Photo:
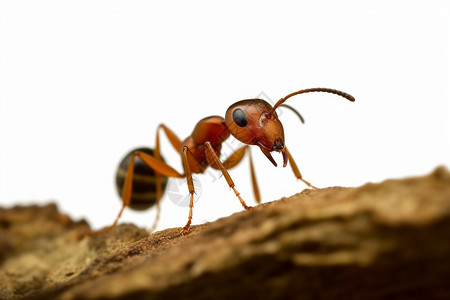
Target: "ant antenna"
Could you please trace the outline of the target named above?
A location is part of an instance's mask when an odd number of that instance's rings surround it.
[[[344,98],[345,98],[350,101],[354,102],[355,98],[349,94],[338,90],[326,88],[309,88],[311,89],[306,89],[295,92],[290,94],[285,97],[280,99],[274,106],[272,109],[271,113],[272,115],[275,110],[275,109],[282,105],[286,100],[296,95],[312,92],[323,92],[335,94]]]
[[[296,109],[291,106],[286,104],[283,104],[278,107],[285,107],[293,111],[299,118],[303,124],[305,123],[304,119],[301,115]]]

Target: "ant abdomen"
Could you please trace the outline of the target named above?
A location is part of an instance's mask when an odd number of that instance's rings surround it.
[[[139,157],[135,157],[134,172],[132,184],[133,184],[132,192],[129,207],[136,210],[145,210],[152,206],[156,203],[156,176],[155,171],[144,163]],[[143,152],[150,155],[154,156],[154,150],[149,148],[138,148],[131,151],[121,160],[116,173],[116,187],[120,198],[122,198],[122,191],[125,179],[125,177],[130,161],[132,154],[137,151]],[[168,178],[164,176],[161,176],[162,186],[161,193],[163,194],[167,184]],[[161,160],[164,161],[164,160],[161,155]]]

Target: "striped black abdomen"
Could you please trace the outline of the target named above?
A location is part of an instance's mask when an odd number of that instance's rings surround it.
[[[145,210],[152,206],[156,203],[156,176],[154,170],[147,166],[139,157],[135,157],[135,162],[133,180],[133,186],[131,199],[129,207],[138,210]],[[138,148],[131,151],[123,158],[118,167],[116,174],[116,186],[120,199],[122,196],[122,191],[125,179],[125,177],[132,154],[137,151],[143,152],[152,155],[154,153],[153,149],[147,148]],[[162,194],[163,194],[167,184],[168,178],[164,176],[161,176],[162,186]],[[163,161],[165,160],[161,157]]]

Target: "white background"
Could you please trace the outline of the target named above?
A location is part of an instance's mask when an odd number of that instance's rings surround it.
[[[303,126],[289,110],[280,115],[285,126],[286,142],[306,179],[318,187],[349,186],[428,173],[438,165],[450,165],[450,54],[450,7],[447,1],[315,1],[301,2],[279,1],[5,1],[1,2],[0,206],[9,207],[18,204],[57,202],[60,209],[76,219],[85,218],[96,228],[110,225],[121,206],[114,187],[114,171],[122,156],[136,146],[154,146],[156,125],[163,122],[175,131],[180,138],[188,136],[198,120],[209,115],[224,115],[228,106],[241,99],[253,98],[263,93],[274,101],[296,90],[313,87],[328,87],[344,90],[357,98],[355,104],[330,94],[308,94],[292,98],[287,102],[298,109],[307,121]],[[202,191],[194,209],[194,224],[226,216],[242,208],[223,178],[214,171],[197,177]],[[270,201],[299,192],[306,186],[296,180],[289,168],[275,168],[256,147],[253,151],[263,201]],[[172,203],[165,195],[160,228],[185,225],[188,210]],[[254,205],[247,159],[230,173],[248,205]],[[121,221],[149,227],[154,219],[154,210],[139,213],[127,209]],[[164,138],[163,153],[169,163],[181,171],[180,159]],[[281,165],[281,155],[275,154],[275,160]],[[237,143],[230,140],[228,144],[235,148]]]

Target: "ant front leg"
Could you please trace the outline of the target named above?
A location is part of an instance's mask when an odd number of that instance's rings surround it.
[[[318,189],[318,188],[314,186],[307,181],[303,179],[299,170],[295,162],[287,148],[286,147],[286,151],[288,158],[289,164],[290,164],[296,178],[302,181],[308,186],[314,189]]]
[[[215,165],[211,164],[214,162],[215,164],[221,171],[227,181],[228,185],[232,188],[235,194],[238,198],[241,204],[244,208],[244,209],[249,210],[253,208],[248,206],[247,206],[245,202],[240,195],[240,193],[236,190],[235,185],[228,172],[218,157],[209,141],[208,140],[205,144],[206,148],[208,163],[213,166]]]
[[[229,156],[226,161],[223,162],[223,165],[226,170],[228,170],[236,166],[243,158],[246,152],[247,151],[248,151],[249,161],[253,191],[255,199],[258,204],[261,203],[259,190],[256,178],[255,169],[254,171],[253,161],[251,153],[251,148],[247,145],[238,149]],[[215,166],[212,167],[215,168]]]
[[[248,148],[249,154],[249,160],[251,175],[252,185],[255,198],[255,199],[258,204],[261,203],[260,194],[256,178],[256,174],[254,169],[252,156],[250,147]]]

